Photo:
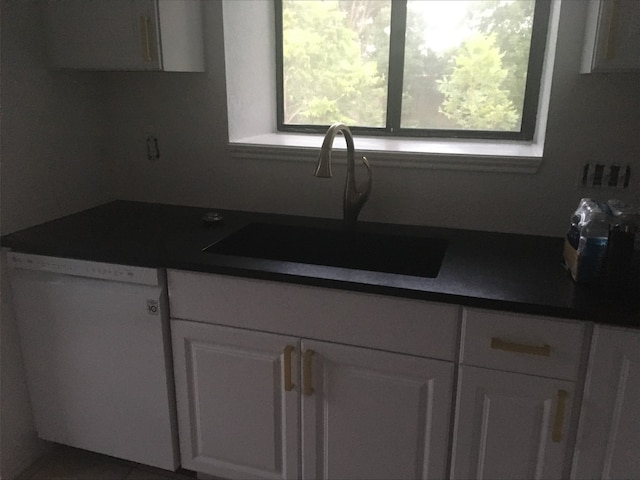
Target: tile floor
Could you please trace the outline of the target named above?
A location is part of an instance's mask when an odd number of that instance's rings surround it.
[[[17,480],[195,480],[196,476],[193,472],[181,470],[175,473],[126,461],[56,444],[52,449],[20,475]]]

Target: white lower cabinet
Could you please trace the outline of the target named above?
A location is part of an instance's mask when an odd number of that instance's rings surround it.
[[[620,328],[596,326],[594,332],[586,379],[572,474],[573,479],[640,479],[640,331]]]
[[[183,467],[207,474],[225,478],[296,479],[440,479],[446,476],[453,363],[400,354],[188,321],[172,320],[172,329],[181,449]]]
[[[284,348],[290,345],[297,349],[297,340],[283,336],[183,321],[171,320],[181,459],[184,468],[222,477],[246,479],[255,478],[275,479],[296,478],[299,470],[299,399],[296,391],[287,391],[284,387]]]
[[[453,363],[404,355],[314,341],[303,340],[302,437],[302,479],[361,479],[365,480],[414,479],[442,479],[446,476],[453,369]],[[312,352],[312,363],[305,368],[305,359]],[[312,380],[313,391],[305,389],[305,382]]]
[[[375,479],[561,479],[569,475],[577,418],[576,389],[585,352],[585,322],[468,308],[451,305],[228,276],[168,270],[168,276],[182,467],[223,479]],[[625,384],[630,392],[619,410],[637,420],[631,399],[640,392],[637,370],[632,365],[629,375],[637,375]],[[624,440],[640,438],[627,425]],[[460,365],[454,392],[456,353]]]
[[[573,382],[473,367],[463,366],[459,370],[458,396],[452,465],[452,479],[545,479],[562,478],[567,446],[568,427],[573,397]]]
[[[451,477],[455,479],[489,479],[493,480],[540,479],[560,479],[565,477],[569,469],[570,441],[573,437],[572,409],[584,341],[584,325],[580,322],[465,308],[463,314],[460,359],[452,453]]]

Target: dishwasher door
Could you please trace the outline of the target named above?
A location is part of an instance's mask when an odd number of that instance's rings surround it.
[[[165,283],[158,270],[21,254],[9,252],[8,259],[12,267],[11,282],[35,424],[39,435],[43,439],[174,471],[179,465],[174,392]]]

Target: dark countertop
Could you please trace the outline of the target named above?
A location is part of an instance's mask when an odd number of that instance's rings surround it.
[[[595,321],[601,323],[640,327],[640,286],[636,279],[625,294],[613,298],[603,295],[599,288],[575,284],[562,266],[563,239],[557,238],[362,222],[357,226],[360,230],[381,233],[405,234],[448,239],[449,243],[439,274],[436,279],[304,264],[218,255],[202,252],[203,248],[217,241],[250,222],[279,223],[340,229],[341,222],[337,220],[220,210],[225,219],[222,225],[215,227],[204,226],[200,217],[210,209],[121,201],[107,204],[2,237],[2,246],[22,252],[136,266],[170,268],[233,275],[389,295],[477,307]]]

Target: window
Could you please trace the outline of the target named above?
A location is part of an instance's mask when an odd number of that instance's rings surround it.
[[[532,140],[534,134],[550,2],[546,0],[440,0],[276,0],[277,123],[279,131],[324,133],[329,125],[337,121],[346,122],[353,130],[371,135]]]

